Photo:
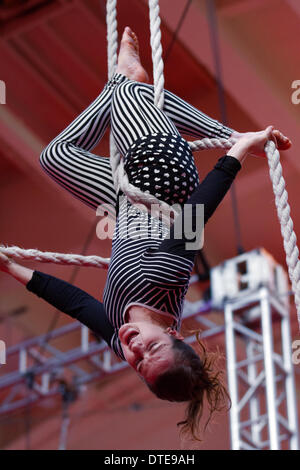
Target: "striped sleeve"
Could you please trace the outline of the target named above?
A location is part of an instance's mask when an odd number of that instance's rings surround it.
[[[120,340],[119,341],[118,333],[116,330],[115,332],[111,339],[110,347],[119,358],[124,361],[126,360],[124,355],[123,352]]]
[[[193,261],[187,259],[172,253],[163,252],[154,248],[148,248],[143,254],[141,258],[141,270],[145,279],[152,284],[162,289],[171,289],[184,286],[189,282],[190,276],[194,265]]]

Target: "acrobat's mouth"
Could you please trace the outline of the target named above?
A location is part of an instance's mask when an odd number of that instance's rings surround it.
[[[127,345],[128,346],[130,345],[133,338],[139,334],[139,331],[135,328],[134,328],[127,324],[126,324],[122,326],[119,331],[119,336],[122,343]]]
[[[129,346],[130,346],[134,337],[135,337],[139,334],[137,333],[139,332],[131,330],[127,336],[126,334],[125,343]]]

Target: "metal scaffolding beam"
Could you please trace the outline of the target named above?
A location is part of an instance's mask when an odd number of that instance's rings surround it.
[[[292,354],[289,312],[289,297],[282,294],[288,290],[287,277],[283,270],[267,252],[261,249],[250,252],[227,261],[216,268],[212,276],[214,280],[214,299],[216,303],[224,302],[225,320],[225,331],[227,358],[228,386],[232,404],[230,414],[231,445],[233,450],[250,449],[267,449],[274,450],[285,449],[298,450],[297,409]]]
[[[225,308],[227,363],[229,391],[232,402],[230,413],[232,450],[247,449],[263,449],[280,450],[285,443],[288,449],[294,450],[298,448],[297,411],[292,359],[292,353],[289,323],[289,312],[283,307],[266,287],[262,287],[257,293],[235,302],[227,302]],[[274,352],[274,323],[280,324],[281,340],[281,352]],[[248,324],[247,319],[244,315],[256,306],[260,307],[256,314],[256,322]],[[237,340],[239,344],[239,354],[236,347]]]

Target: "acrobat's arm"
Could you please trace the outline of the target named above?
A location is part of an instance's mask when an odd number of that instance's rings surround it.
[[[109,346],[111,346],[111,340],[114,333],[114,329],[107,317],[103,304],[90,295],[79,288],[53,276],[37,271],[29,269],[16,263],[0,253],[0,269],[13,277],[24,285],[29,291],[34,293],[61,311],[76,319],[91,329],[97,335],[104,339]]]

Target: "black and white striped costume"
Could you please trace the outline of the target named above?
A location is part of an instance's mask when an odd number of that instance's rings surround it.
[[[205,204],[205,223],[226,193],[240,167],[239,161],[231,157],[222,157],[200,185],[193,157],[186,142],[179,133],[197,137],[229,137],[232,131],[204,114],[171,93],[165,91],[165,105],[163,113],[153,105],[153,86],[131,81],[117,73],[96,100],[57,137],[47,147],[41,155],[41,163],[45,171],[61,185],[78,198],[95,209],[101,204],[116,204],[117,199],[108,158],[99,157],[90,153],[100,140],[110,122],[118,149],[123,157],[130,182],[170,204]],[[125,197],[119,208],[108,275],[103,297],[103,304],[77,288],[55,278],[36,271],[27,288],[62,310],[86,324],[107,341],[119,357],[124,359],[117,332],[124,321],[125,312],[130,305],[141,305],[174,319],[174,328],[179,329],[183,303],[194,262],[195,251],[187,252],[184,247],[185,240],[174,240],[174,233],[159,220],[133,206]],[[194,227],[197,220],[193,215]]]
[[[134,142],[142,136],[157,132],[163,132],[188,135],[198,138],[207,137],[229,137],[233,131],[209,117],[170,92],[165,91],[165,104],[163,113],[153,105],[154,97],[153,86],[129,81],[122,75],[116,74],[112,80],[108,82],[98,97],[63,131],[51,142],[41,154],[40,163],[49,176],[75,196],[94,209],[101,204],[116,204],[116,194],[110,166],[109,158],[93,155],[91,151],[99,143],[107,128],[111,123],[115,139],[121,154],[125,155]],[[126,86],[122,87],[122,96],[118,90],[118,85],[124,82],[128,83],[126,94]],[[139,109],[131,103],[139,100]],[[135,100],[129,100],[133,96]]]

